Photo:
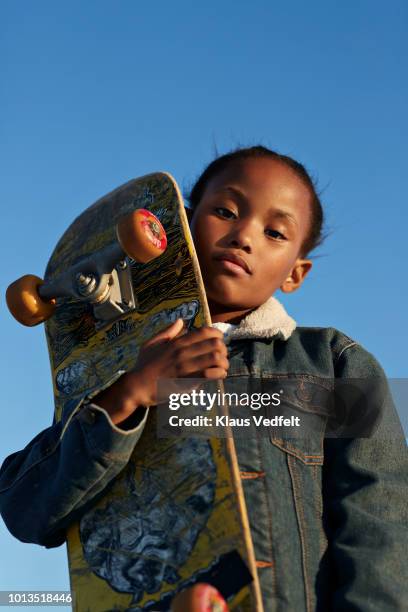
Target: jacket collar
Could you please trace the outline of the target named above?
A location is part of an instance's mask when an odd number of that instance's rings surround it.
[[[266,302],[250,313],[237,325],[226,323],[214,323],[213,326],[223,332],[225,341],[254,338],[270,338],[278,335],[286,341],[296,328],[296,321],[288,315],[282,304],[275,298],[271,296]]]

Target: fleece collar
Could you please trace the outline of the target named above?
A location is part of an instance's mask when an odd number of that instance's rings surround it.
[[[294,319],[289,316],[281,303],[275,298],[271,296],[266,302],[250,313],[237,325],[233,325],[228,323],[214,323],[213,326],[223,332],[225,341],[240,339],[259,338],[268,338],[279,335],[286,341],[296,328],[296,323]]]

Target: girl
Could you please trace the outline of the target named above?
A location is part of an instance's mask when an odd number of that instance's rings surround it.
[[[63,436],[58,423],[41,433],[25,449],[7,458],[0,474],[0,508],[8,528],[19,539],[52,547],[64,542],[66,526],[81,516],[127,463],[148,419],[148,406],[155,406],[158,378],[247,376],[267,379],[277,375],[299,380],[305,393],[301,401],[312,411],[307,385],[319,385],[320,379],[373,377],[384,381],[384,374],[373,356],[351,339],[333,328],[300,328],[273,296],[278,289],[289,294],[300,287],[313,265],[307,254],[320,243],[323,218],[322,208],[311,179],[300,163],[260,146],[232,152],[213,161],[199,178],[190,195],[191,229],[201,267],[214,326],[182,335],[183,323],[179,320],[155,337],[141,350],[134,371],[127,373],[87,405],[73,418]],[[407,548],[406,514],[407,510],[407,457],[405,441],[391,401],[383,403],[375,437],[338,439],[321,436],[291,439],[270,438],[236,439],[236,446],[266,611],[313,610],[402,610],[407,597],[404,552]],[[60,443],[51,455],[48,450],[58,438]]]

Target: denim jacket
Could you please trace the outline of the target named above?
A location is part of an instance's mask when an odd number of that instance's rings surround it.
[[[382,612],[404,610],[408,599],[408,579],[406,557],[408,546],[408,460],[405,440],[392,400],[386,399],[378,412],[377,425],[371,437],[326,437],[323,430],[312,436],[287,438],[275,435],[246,438],[238,437],[235,442],[264,602],[265,611],[332,611],[354,610]],[[20,540],[51,547],[64,543],[66,527],[83,515],[104,493],[111,482],[125,467],[142,433],[149,410],[138,410],[128,424],[131,429],[124,430],[113,425],[105,411],[93,404],[75,407],[67,418],[43,431],[24,449],[9,456],[0,470],[0,511],[9,530]],[[278,378],[283,382],[295,379],[303,391],[301,409],[312,412],[316,409],[307,390],[334,379],[386,379],[376,359],[357,343],[336,329],[298,327],[276,300],[272,298],[237,325],[224,327],[230,362],[228,380],[243,378],[248,382]]]

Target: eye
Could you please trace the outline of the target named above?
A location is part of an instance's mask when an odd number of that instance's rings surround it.
[[[265,231],[269,237],[280,240],[286,240],[286,237],[280,232],[276,230],[272,229],[266,229]]]
[[[218,215],[224,218],[229,219],[236,218],[236,214],[227,208],[223,207],[215,207],[214,210]]]

